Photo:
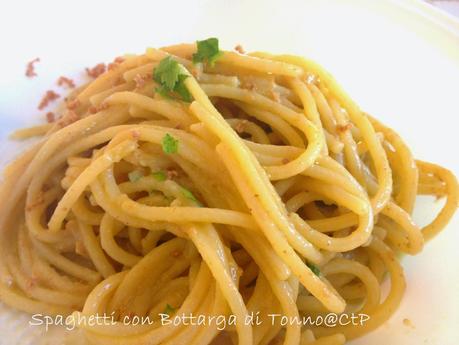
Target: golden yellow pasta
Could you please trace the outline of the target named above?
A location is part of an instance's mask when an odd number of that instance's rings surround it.
[[[125,56],[99,77],[70,94],[60,118],[51,124],[17,132],[16,139],[38,134],[43,139],[6,168],[0,191],[0,298],[6,305],[34,314],[72,316],[73,321],[94,315],[110,315],[112,322],[96,324],[75,321],[91,344],[235,344],[336,345],[366,334],[386,321],[398,307],[406,287],[399,253],[414,255],[449,222],[458,205],[458,187],[454,174],[439,166],[414,159],[401,137],[360,109],[328,73],[315,63],[297,56],[219,51],[217,39],[203,41],[147,50],[145,54]],[[447,198],[444,206],[431,224],[421,228],[411,218],[417,194]],[[351,315],[366,315],[360,324],[341,322],[331,327],[321,321],[331,315],[343,320]],[[386,298],[381,297],[380,286],[387,275],[391,289]],[[202,323],[186,322],[182,315],[200,316]],[[150,322],[131,323],[136,318]]]

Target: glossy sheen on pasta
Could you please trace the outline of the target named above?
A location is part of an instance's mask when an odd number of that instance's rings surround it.
[[[143,55],[127,56],[124,61],[69,96],[76,108],[63,114],[59,122],[19,133],[25,136],[45,131],[41,141],[6,168],[0,192],[0,299],[8,305],[27,312],[54,315],[114,314],[117,321],[131,315],[148,316],[158,321],[158,314],[173,306],[171,314],[235,315],[239,322],[220,333],[215,323],[205,326],[173,325],[81,325],[88,340],[95,344],[221,344],[224,337],[236,344],[342,344],[375,329],[389,318],[404,297],[405,281],[398,253],[418,254],[426,242],[445,226],[458,206],[458,187],[454,175],[442,167],[415,159],[397,133],[360,110],[326,71],[313,62],[296,56],[224,52],[213,66],[191,63],[197,45],[189,44],[149,50]],[[190,103],[161,97],[152,78],[152,70],[168,55],[180,63],[189,76],[184,83],[194,100]],[[323,327],[271,324],[266,314],[275,312],[289,317],[354,312],[369,314],[370,319],[362,326]],[[447,198],[444,207],[430,224],[420,229],[410,218],[417,194]],[[257,310],[266,322],[255,326],[239,321]],[[167,135],[177,142],[177,152],[164,153],[164,139]],[[383,300],[379,287],[386,276],[390,281],[390,292]]]

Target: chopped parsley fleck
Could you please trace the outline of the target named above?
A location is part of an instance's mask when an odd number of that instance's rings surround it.
[[[178,62],[174,60],[169,56],[160,61],[159,65],[154,69],[153,74],[153,79],[160,85],[156,90],[160,95],[166,98],[173,98],[174,96],[188,102],[192,102],[192,97],[185,85],[184,81],[189,76],[182,72],[182,70]]]
[[[128,174],[129,181],[131,182],[135,182],[139,180],[143,175],[141,171],[135,170]]]
[[[172,305],[167,304],[164,311],[164,314],[172,315],[176,310],[177,309],[171,306]]]
[[[180,74],[178,78],[178,81],[174,89],[175,93],[177,93],[183,101],[190,103],[193,99],[190,93],[184,83],[184,81],[188,76],[184,74]]]
[[[315,265],[311,263],[307,263],[307,265],[316,276],[320,276],[320,269]]]
[[[202,204],[196,198],[191,191],[183,187],[180,187],[182,193],[185,198],[192,201],[198,205],[198,206],[202,206]]]
[[[167,154],[171,154],[179,152],[178,151],[178,147],[179,141],[172,136],[168,132],[163,138],[161,142],[162,148],[164,153],[165,152]]]
[[[206,62],[211,66],[215,65],[215,61],[224,53],[219,50],[219,42],[217,38],[211,38],[201,41],[197,41],[197,51],[192,57],[193,63]]]
[[[152,175],[156,180],[161,182],[166,180],[167,178],[167,176],[165,172],[163,171],[156,171],[158,172],[153,172]]]

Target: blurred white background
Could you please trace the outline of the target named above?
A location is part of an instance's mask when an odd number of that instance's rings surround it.
[[[459,17],[459,1],[457,0],[424,0],[434,6],[439,8],[452,15],[457,16]]]

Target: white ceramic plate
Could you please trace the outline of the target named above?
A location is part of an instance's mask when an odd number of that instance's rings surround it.
[[[43,114],[37,113],[36,106],[45,90],[56,87],[55,80],[61,75],[79,78],[84,68],[126,52],[142,52],[146,46],[159,46],[216,36],[224,47],[230,49],[240,42],[247,50],[265,50],[277,53],[287,52],[312,57],[330,70],[361,107],[398,131],[411,147],[416,157],[442,164],[459,174],[459,161],[456,150],[459,146],[458,132],[459,48],[459,24],[453,19],[417,1],[323,1],[211,0],[187,1],[71,1],[16,1],[1,4],[0,15],[1,54],[0,75],[0,164],[4,165],[27,144],[9,142],[6,137],[13,129],[43,121]],[[351,344],[415,344],[454,345],[459,343],[459,272],[457,268],[459,235],[457,229],[459,222],[457,216],[444,232],[428,244],[420,255],[403,259],[408,282],[406,295],[398,311],[391,320],[374,332]],[[38,339],[44,330],[28,326],[28,316],[0,305],[0,344],[36,344],[41,342],[60,344],[65,340],[53,336],[60,330],[53,329],[46,338]],[[38,77],[30,81],[24,77],[25,63],[38,55],[42,61],[37,67]],[[422,222],[434,216],[431,208],[420,207],[415,218]],[[402,323],[403,318],[409,318],[414,326],[408,327]]]

